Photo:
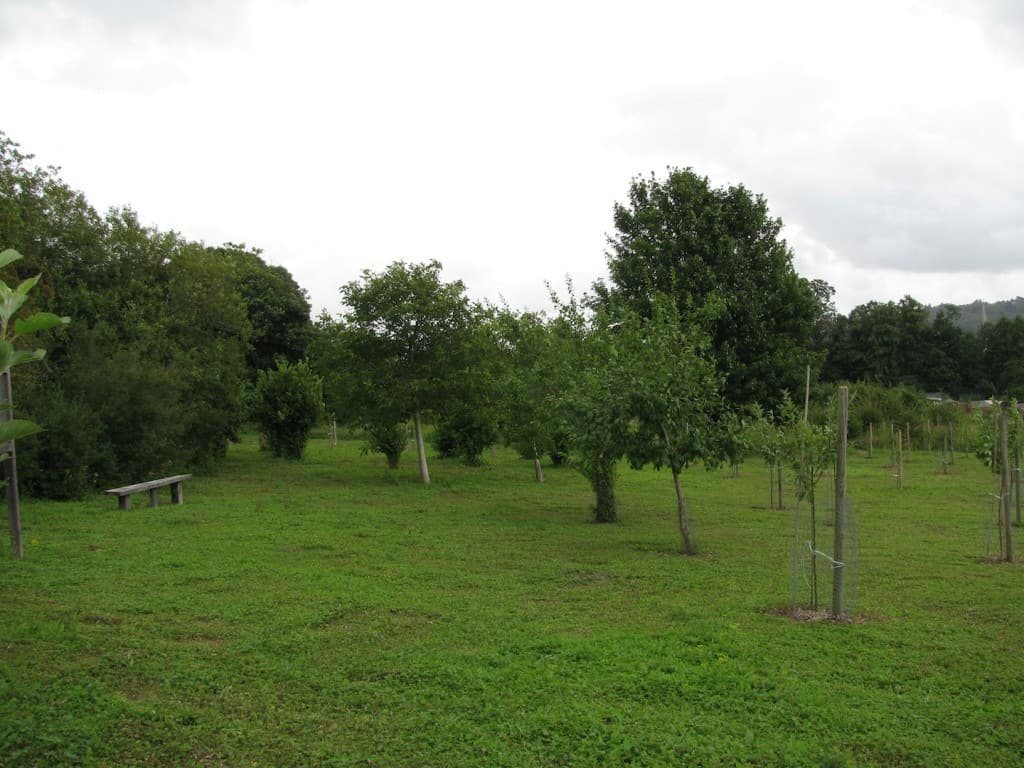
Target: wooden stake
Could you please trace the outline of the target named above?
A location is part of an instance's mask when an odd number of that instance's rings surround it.
[[[999,445],[1001,464],[1001,474],[1000,495],[1004,540],[1005,562],[1013,562],[1011,506],[1011,489],[1008,441],[1008,411],[1009,403],[1003,402],[999,416]]]
[[[845,580],[845,561],[844,556],[846,501],[848,406],[848,388],[844,386],[839,388],[839,404],[835,485],[834,514],[833,579],[832,612],[834,618],[842,618],[846,615],[843,596]]]
[[[804,420],[806,422],[808,421],[809,413],[810,380],[811,374],[811,366],[808,364],[806,371],[805,401]]]
[[[896,469],[897,489],[903,489],[903,436],[902,431],[896,431]]]
[[[1014,474],[1014,494],[1016,506],[1016,524],[1018,527],[1022,525],[1021,508],[1021,452],[1020,448],[1016,448],[1014,454],[1015,461]]]
[[[782,460],[781,454],[777,451],[776,456],[776,477],[778,493],[777,494],[777,501],[779,510],[785,508],[783,497],[783,483]]]

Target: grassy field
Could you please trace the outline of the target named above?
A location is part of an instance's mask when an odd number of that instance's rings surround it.
[[[963,458],[944,476],[932,455],[914,454],[901,492],[880,458],[853,457],[849,487],[856,523],[856,622],[793,621],[778,612],[791,604],[791,513],[768,509],[768,471],[753,459],[738,474],[692,470],[685,476],[700,556],[679,556],[671,478],[667,473],[620,471],[620,524],[588,523],[590,494],[576,472],[547,468],[547,483],[533,483],[531,465],[497,449],[479,469],[437,459],[430,488],[418,484],[412,455],[392,474],[378,456],[361,456],[358,444],[314,441],[303,464],[289,464],[260,453],[251,439],[233,449],[216,476],[196,478],[185,486],[185,505],[120,510],[109,496],[76,503],[25,502],[23,512],[26,558],[0,560],[0,766],[1024,766],[1024,566],[986,562],[983,518],[991,483],[979,461]]]

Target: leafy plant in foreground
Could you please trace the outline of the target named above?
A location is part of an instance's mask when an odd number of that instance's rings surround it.
[[[16,557],[22,557],[20,518],[17,498],[16,475],[14,468],[14,440],[42,431],[37,424],[28,420],[13,418],[13,407],[10,378],[11,368],[22,364],[41,360],[46,354],[41,348],[31,351],[17,350],[13,343],[20,337],[68,323],[70,318],[58,316],[52,313],[40,312],[23,319],[14,319],[14,315],[20,310],[27,300],[29,292],[41,277],[37,275],[12,288],[0,279],[0,410],[3,414],[0,424],[0,461],[7,462],[2,486],[11,480],[15,487],[7,489],[13,550]],[[0,270],[23,257],[11,248],[0,253]]]

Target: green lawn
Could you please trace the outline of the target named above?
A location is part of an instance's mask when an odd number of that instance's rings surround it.
[[[261,455],[252,439],[234,447],[216,475],[185,484],[185,505],[119,510],[113,498],[97,496],[81,503],[24,502],[25,560],[0,559],[0,766],[201,766],[1024,766],[1024,566],[984,561],[989,478],[979,461],[959,457],[951,475],[938,474],[938,458],[915,453],[901,492],[880,458],[853,457],[849,486],[856,523],[856,622],[793,621],[779,614],[791,601],[792,513],[768,509],[768,470],[752,459],[739,472],[691,470],[685,476],[700,556],[679,556],[671,478],[667,473],[619,471],[620,523],[590,524],[588,487],[575,471],[546,467],[547,483],[534,484],[531,465],[497,449],[479,469],[435,459],[430,488],[418,485],[413,454],[396,474],[350,441],[333,450],[317,439],[300,465]],[[831,528],[820,527],[819,547],[830,548]]]

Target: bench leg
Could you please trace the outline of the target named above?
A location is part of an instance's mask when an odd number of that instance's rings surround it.
[[[158,492],[155,488],[149,490],[150,498],[150,506],[154,507],[158,506]]]
[[[131,499],[130,495],[127,494],[119,496],[119,508],[123,510],[131,510]]]
[[[183,483],[179,482],[171,484],[171,494],[172,504],[183,504]]]

